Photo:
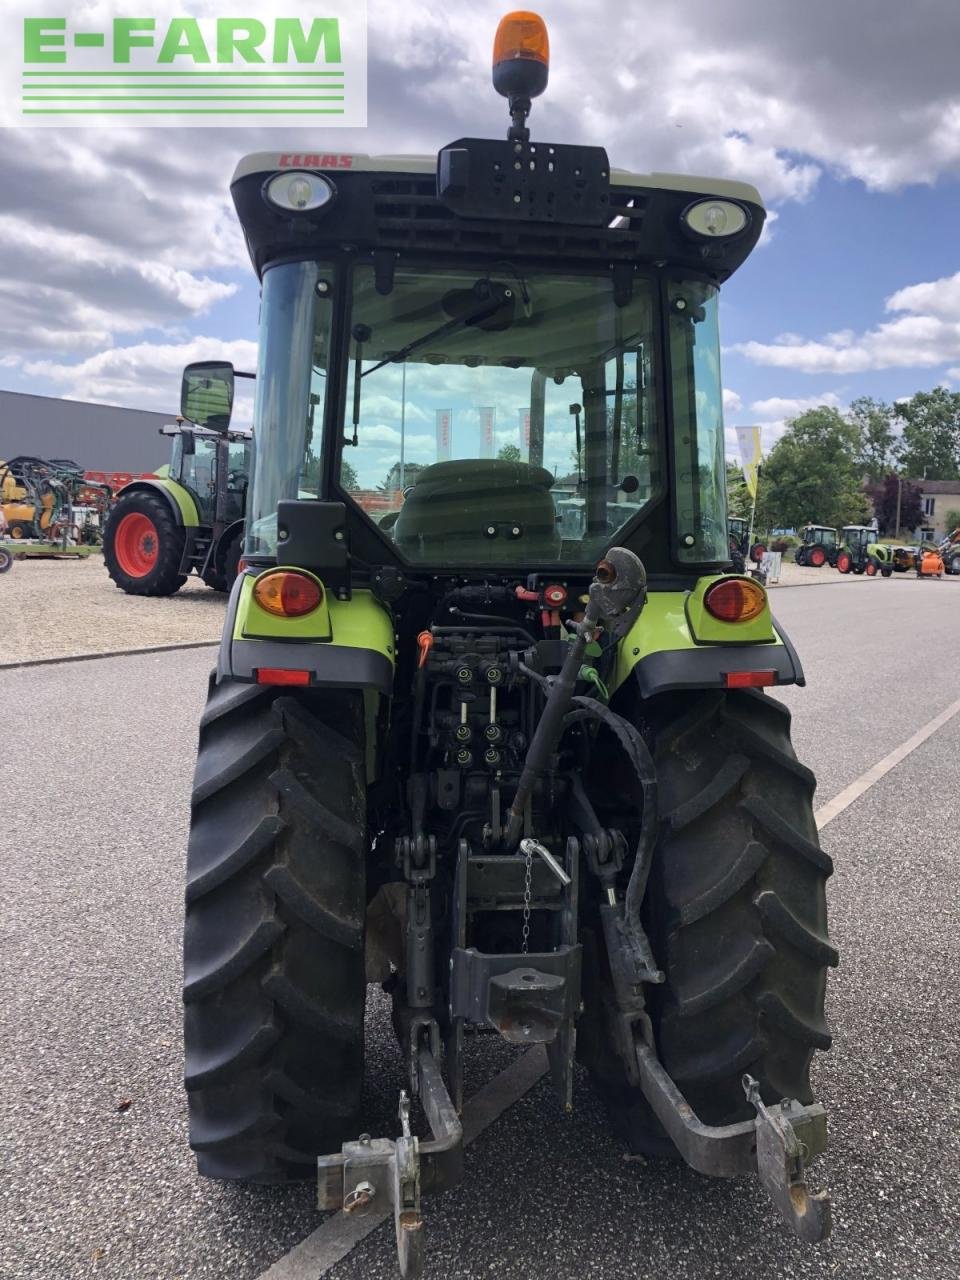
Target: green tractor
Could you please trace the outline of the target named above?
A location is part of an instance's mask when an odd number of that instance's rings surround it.
[[[756,245],[765,216],[758,192],[744,183],[613,171],[602,148],[531,141],[526,118],[547,77],[541,20],[523,14],[500,25],[493,81],[511,101],[507,139],[460,138],[429,158],[266,152],[241,160],[231,190],[262,290],[254,459],[243,554],[200,727],[189,836],[184,946],[186,1082],[190,1137],[201,1175],[264,1184],[318,1176],[320,1205],[363,1215],[392,1207],[402,1275],[418,1274],[425,1248],[421,1199],[462,1179],[464,1063],[480,1029],[519,1047],[545,1045],[561,1112],[570,1112],[579,1059],[631,1151],[677,1155],[710,1176],[757,1174],[786,1221],[809,1242],[829,1232],[829,1198],[807,1190],[805,1162],[825,1149],[827,1123],[808,1076],[814,1052],[831,1045],[823,1008],[827,970],[838,961],[827,934],[825,887],[832,861],[820,847],[812,803],[815,780],[791,747],[789,712],[769,691],[805,679],[760,583],[729,571],[717,292]],[[363,1105],[365,992],[372,981],[390,993],[402,1056],[399,1135],[371,1139]],[[561,528],[553,488],[565,475],[585,505],[575,528]],[[382,505],[394,454],[426,464]],[[411,1135],[411,1100],[422,1103],[424,1131]]]
[[[828,563],[835,568],[839,549],[837,531],[834,527],[807,525],[802,529],[802,542],[795,550],[795,560],[798,565],[818,568]]]
[[[243,520],[250,469],[251,436],[249,430],[228,430],[229,415],[203,401],[209,394],[202,383],[214,384],[223,395],[223,381],[209,378],[209,370],[221,371],[222,365],[205,362],[190,366],[185,376],[185,396],[197,418],[162,428],[162,433],[172,437],[171,461],[162,476],[134,480],[119,491],[104,528],[103,551],[107,572],[118,588],[134,595],[161,596],[175,594],[194,570],[211,589],[228,592],[237,574],[243,534]]]
[[[876,542],[877,532],[875,528],[863,526],[845,526],[842,530],[834,565],[843,574],[852,573],[873,576],[879,573],[884,577],[890,577],[894,570],[892,548]]]
[[[742,570],[748,560],[755,565],[761,564],[767,546],[761,541],[750,542],[750,522],[743,517],[728,515],[728,531],[731,560],[737,568]]]

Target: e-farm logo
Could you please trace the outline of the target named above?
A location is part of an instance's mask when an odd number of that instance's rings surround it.
[[[264,16],[270,5],[259,5],[257,14],[184,16],[182,7],[169,14],[119,12],[98,23],[54,11],[23,16],[19,108],[20,124],[95,125],[214,125],[310,123],[314,126],[365,126],[366,105],[366,16],[364,4],[305,4],[292,0],[285,15]],[[114,6],[96,5],[99,14]]]

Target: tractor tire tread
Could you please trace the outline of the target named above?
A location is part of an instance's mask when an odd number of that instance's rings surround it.
[[[184,956],[186,1071],[190,1135],[201,1175],[225,1179],[278,1184],[311,1175],[318,1154],[335,1149],[356,1130],[363,1070],[365,801],[362,700],[356,692],[325,691],[293,696],[269,687],[216,682],[212,677],[201,726],[189,845]]]

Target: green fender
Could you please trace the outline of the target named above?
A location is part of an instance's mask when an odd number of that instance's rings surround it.
[[[650,591],[644,609],[627,634],[619,642],[610,688],[611,694],[630,678],[636,679],[643,697],[683,689],[736,687],[737,678],[752,672],[763,673],[765,684],[805,684],[803,671],[792,645],[774,621],[766,598],[762,612],[749,622],[729,623],[713,618],[704,607],[703,598],[708,588],[720,580],[738,575],[715,575],[699,579],[691,591]]]
[[[250,569],[237,577],[229,601],[218,665],[218,680],[258,681],[261,669],[307,671],[311,688],[356,689],[363,693],[367,725],[367,773],[370,780],[379,774],[377,750],[383,736],[378,730],[381,720],[386,717],[393,691],[395,640],[393,621],[388,611],[369,590],[356,590],[347,601],[324,589],[322,603],[308,614],[298,618],[278,617],[262,609],[252,595],[259,572]],[[314,579],[323,590],[322,580],[298,566],[294,571]]]
[[[170,506],[172,512],[178,523],[187,528],[198,528],[201,523],[195,502],[189,491],[181,484],[168,478],[155,479],[143,478],[131,482],[119,490],[117,495],[118,499],[139,491],[158,492],[162,494]]]

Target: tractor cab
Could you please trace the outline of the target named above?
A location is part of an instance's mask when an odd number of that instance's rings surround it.
[[[807,524],[802,531],[802,541],[795,554],[796,564],[820,567],[827,563],[835,567],[838,547],[837,530],[832,527],[811,525]]]
[[[252,432],[234,429],[227,433],[221,433],[201,427],[179,423],[162,429],[164,434],[171,436],[172,445],[168,476],[190,492],[203,523],[212,525],[216,519],[228,524],[242,518],[250,471]]]

